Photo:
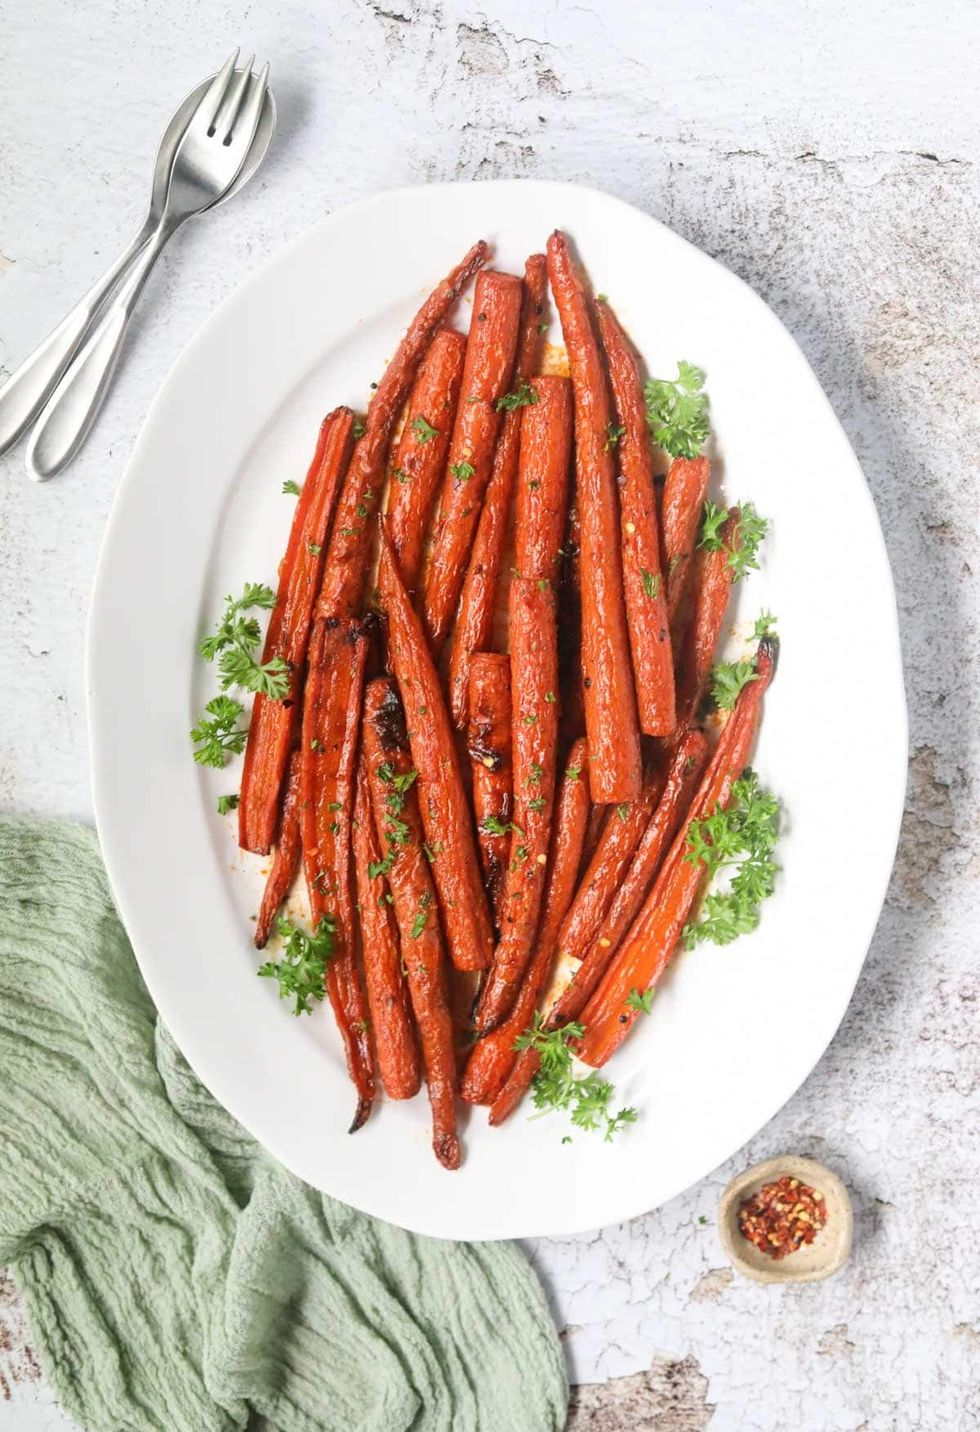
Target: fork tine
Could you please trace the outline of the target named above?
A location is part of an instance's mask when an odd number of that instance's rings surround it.
[[[206,132],[210,130],[235,71],[241,47],[237,48],[211,82],[191,120],[192,124],[203,124]]]
[[[257,76],[250,76],[251,83],[238,115],[235,120],[233,133],[226,142],[230,142],[232,138],[242,145],[243,153],[247,152],[257,129],[262,112],[266,94],[269,71],[269,66],[267,62]]]
[[[217,137],[220,142],[228,142],[242,99],[248,87],[255,55],[251,55],[240,70],[236,70],[224,94],[222,101],[209,129],[208,133]]]

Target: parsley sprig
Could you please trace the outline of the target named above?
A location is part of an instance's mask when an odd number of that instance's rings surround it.
[[[200,642],[199,653],[207,661],[212,663],[217,656],[220,681],[223,691],[235,686],[253,692],[261,692],[271,699],[280,700],[288,693],[288,666],[280,656],[263,663],[255,657],[254,650],[262,638],[258,618],[246,614],[254,608],[270,610],[276,605],[276,594],[267,585],[247,583],[240,598],[227,597],[224,614],[215,632]]]
[[[638,1117],[637,1109],[625,1106],[614,1113],[609,1108],[614,1087],[595,1070],[584,1077],[576,1077],[569,1043],[584,1035],[584,1026],[573,1022],[558,1030],[546,1031],[540,1014],[536,1014],[532,1026],[514,1042],[517,1050],[532,1048],[540,1054],[540,1066],[532,1085],[532,1100],[541,1114],[566,1109],[573,1125],[586,1131],[603,1131],[605,1141],[611,1141],[615,1134]]]
[[[758,552],[768,531],[769,521],[761,516],[751,502],[739,504],[738,538],[739,545],[737,550],[729,550],[727,563],[732,572],[732,582],[737,582],[750,571],[759,569]],[[704,505],[699,545],[707,551],[719,551],[723,549],[722,529],[729,516],[728,510],[708,500]]]
[[[312,934],[293,924],[281,914],[277,921],[277,930],[283,942],[279,960],[266,962],[258,968],[258,976],[278,979],[280,999],[294,998],[294,1015],[312,1012],[314,1002],[324,999],[326,967],[334,952],[336,925],[332,916],[323,916]]]
[[[685,860],[704,865],[712,881],[724,872],[729,878],[726,889],[708,891],[698,918],[688,923],[682,935],[688,950],[705,940],[724,945],[757,927],[762,902],[772,895],[778,867],[772,857],[779,833],[779,803],[773,795],[762,788],[750,767],[734,784],[728,809],[717,808],[713,814],[690,825]]]
[[[243,709],[241,703],[225,694],[215,698],[206,705],[205,713],[189,734],[195,746],[194,759],[199,764],[216,768],[224,767],[232,754],[239,754],[243,751],[248,731],[237,724]]]
[[[732,710],[743,687],[759,678],[754,661],[736,661],[716,665],[712,673],[711,697],[714,707],[721,710]]]
[[[708,398],[703,390],[705,377],[703,370],[681,359],[678,364],[678,377],[673,380],[649,379],[644,388],[648,425],[657,445],[673,456],[693,458],[700,454],[709,435]]]
[[[500,397],[494,404],[496,411],[513,411],[521,407],[536,405],[540,400],[538,392],[523,378],[514,389]]]

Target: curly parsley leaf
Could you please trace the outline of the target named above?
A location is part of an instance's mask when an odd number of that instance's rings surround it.
[[[536,1014],[532,1026],[514,1042],[517,1050],[530,1048],[539,1052],[540,1064],[532,1085],[532,1101],[541,1114],[561,1109],[567,1111],[573,1125],[588,1131],[601,1130],[607,1142],[627,1124],[638,1118],[635,1108],[625,1107],[614,1113],[609,1108],[614,1087],[595,1070],[583,1078],[576,1076],[569,1044],[583,1036],[585,1027],[574,1021],[557,1030],[546,1031],[540,1014]]]
[[[711,697],[714,705],[719,710],[732,710],[741,691],[746,685],[758,679],[758,674],[754,661],[736,661],[717,665],[712,671]]]
[[[417,437],[419,444],[425,444],[439,436],[439,430],[433,426],[421,415],[417,415],[412,421],[411,426]]]
[[[205,714],[189,734],[195,746],[194,759],[198,764],[218,768],[225,766],[230,756],[243,751],[248,731],[237,724],[243,708],[239,702],[228,696],[217,696],[205,706]]]
[[[473,465],[466,461],[461,461],[450,465],[450,471],[460,484],[467,481],[475,474],[475,469]]]
[[[760,786],[756,774],[748,767],[733,785],[730,803],[725,810],[719,806],[711,816],[691,823],[684,859],[704,865],[712,882],[723,872],[727,880],[727,888],[709,890],[697,919],[688,923],[682,934],[688,950],[705,940],[725,945],[758,926],[761,903],[772,895],[778,867],[772,858],[779,834],[780,819],[779,802]]]
[[[755,623],[753,634],[754,639],[758,640],[775,635],[777,620],[773,614],[767,611],[760,614]]]
[[[626,999],[627,1008],[639,1012],[650,1014],[652,1010],[654,992],[652,988],[641,991],[633,987]]]
[[[525,380],[521,380],[515,389],[505,394],[497,400],[494,406],[497,411],[513,411],[519,408],[538,404],[540,400],[538,392]]]
[[[239,794],[231,794],[229,795],[223,795],[218,797],[216,803],[217,812],[221,815],[227,814],[237,809],[239,804]]]
[[[644,388],[648,425],[656,443],[672,456],[694,458],[701,453],[709,433],[708,396],[703,392],[705,376],[703,370],[683,360],[678,363],[678,377],[674,380],[649,379]]]
[[[733,581],[738,581],[750,571],[758,569],[758,551],[767,533],[769,525],[768,519],[761,517],[751,503],[744,503],[739,506],[739,545],[737,550],[730,552],[728,562],[733,574]]]
[[[285,480],[282,486],[282,493],[286,495],[293,495],[298,496],[301,490],[299,485],[293,480]]]
[[[277,930],[283,941],[279,960],[265,962],[258,970],[259,976],[274,978],[278,981],[280,998],[294,998],[294,1015],[312,1012],[314,1002],[324,999],[326,966],[334,952],[336,925],[334,919],[328,915],[323,916],[312,934],[293,924],[284,916],[280,915],[277,921]]]
[[[272,699],[283,699],[288,689],[289,668],[280,656],[265,663],[258,661],[252,653],[262,638],[258,619],[245,614],[255,608],[269,610],[276,606],[276,594],[267,585],[248,583],[239,598],[227,597],[225,612],[214,633],[204,638],[199,645],[200,656],[212,663],[217,656],[220,680],[223,691],[235,686],[253,692],[261,692]]]
[[[704,504],[699,544],[704,549],[710,551],[717,551],[722,549],[721,531],[729,515],[728,510],[707,499]]]

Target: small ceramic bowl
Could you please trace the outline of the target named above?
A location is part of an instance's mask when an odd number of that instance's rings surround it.
[[[722,1194],[719,1205],[719,1231],[722,1244],[734,1268],[748,1278],[764,1283],[808,1282],[822,1280],[838,1272],[848,1258],[852,1246],[853,1216],[849,1195],[842,1181],[823,1165],[803,1157],[786,1156],[771,1159],[755,1165],[733,1179]],[[738,1225],[738,1211],[741,1204],[765,1185],[786,1175],[799,1179],[823,1195],[828,1218],[812,1243],[776,1260],[759,1250],[741,1234]]]

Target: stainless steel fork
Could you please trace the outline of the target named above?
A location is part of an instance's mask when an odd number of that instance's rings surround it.
[[[251,60],[240,70],[236,69],[237,51],[207,88],[174,150],[166,196],[159,214],[127,276],[104,307],[51,396],[30,439],[27,454],[28,471],[39,481],[56,475],[72,460],[87,436],[105,396],[123,344],[130,317],[151,270],[167,242],[187,219],[213,206],[235,186],[257,134],[266,98],[268,65],[255,77],[251,72]]]

